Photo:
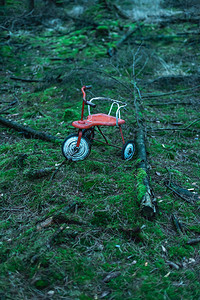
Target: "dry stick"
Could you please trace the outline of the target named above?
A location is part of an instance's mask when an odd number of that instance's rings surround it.
[[[60,164],[55,170],[52,175],[50,179],[51,182],[59,170],[67,161],[65,158],[65,161],[64,159],[62,163],[60,163]]]
[[[18,101],[18,100],[19,99],[15,100],[12,102],[7,106],[0,111],[0,114],[5,113],[5,111],[6,111],[12,108]]]
[[[154,128],[156,129],[152,128],[148,128],[148,130],[156,131],[163,130],[174,130],[175,131],[180,130],[178,131],[182,130],[183,130],[183,131],[188,129],[190,127],[195,123],[199,121],[200,121],[200,117],[199,119],[197,119],[192,122],[187,126],[183,128],[174,128],[176,127],[172,128]]]
[[[20,78],[14,77],[10,77],[10,79],[18,81],[27,82],[44,82],[44,80],[38,80],[30,79]]]
[[[51,135],[44,132],[41,132],[33,129],[27,126],[24,126],[16,122],[8,120],[2,117],[0,117],[0,124],[1,124],[7,127],[15,130],[19,132],[23,133],[27,136],[34,138],[39,139],[50,142],[57,143],[61,141],[61,140],[56,137]]]
[[[199,89],[200,87],[200,85],[196,85],[198,86],[195,86],[191,88],[180,90],[170,92],[166,93],[158,94],[146,94],[145,96],[145,94],[141,97],[144,99],[150,98],[161,97],[175,94],[180,93],[184,93],[195,89]]]
[[[187,198],[184,197],[174,189],[168,185],[165,186],[170,189],[172,191],[178,196],[185,201],[191,204],[191,200],[190,202]]]
[[[135,55],[134,53],[133,60],[133,73],[134,87],[133,91],[134,95],[134,103],[136,114],[136,118],[138,127],[136,135],[136,143],[138,154],[138,158],[140,159],[140,163],[137,165],[138,189],[139,194],[140,192],[140,185],[145,186],[146,191],[145,192],[145,193],[140,200],[142,202],[140,203],[142,214],[146,217],[151,219],[156,211],[155,206],[153,203],[154,198],[150,187],[149,178],[147,172],[147,159],[145,143],[145,138],[143,120],[141,116],[141,113],[139,105],[137,100],[137,96],[138,94],[140,100],[141,100],[141,96],[139,88],[137,86],[135,75],[135,60],[136,56],[139,51],[139,48]],[[140,172],[141,170],[144,176],[141,178],[139,180]],[[142,182],[138,181],[142,179]]]
[[[200,243],[200,237],[198,238],[189,240],[187,243],[187,244],[191,245],[195,244]]]
[[[190,102],[183,102],[175,101],[171,101],[171,102],[155,103],[145,103],[145,105],[152,107],[164,106],[171,105],[194,105],[194,103]]]

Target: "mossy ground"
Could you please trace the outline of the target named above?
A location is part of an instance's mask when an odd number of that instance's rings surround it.
[[[122,161],[120,150],[106,146],[94,141],[90,155],[87,160],[75,163],[65,162],[56,174],[37,179],[31,179],[26,176],[28,169],[56,168],[63,160],[60,145],[34,139],[27,139],[22,134],[1,126],[0,164],[1,241],[0,245],[1,299],[8,299],[177,299],[198,299],[200,286],[199,279],[199,245],[187,245],[188,240],[199,236],[199,202],[188,203],[167,190],[165,184],[169,179],[185,188],[192,188],[200,194],[199,169],[199,121],[185,130],[178,129],[186,127],[199,118],[198,90],[190,90],[185,93],[171,94],[167,96],[143,99],[142,103],[147,133],[147,145],[150,179],[159,207],[156,217],[152,222],[141,217],[137,193],[137,185],[138,179],[136,173],[137,158],[128,162]],[[133,21],[117,18],[102,5],[89,5],[85,11],[83,17],[92,19],[99,24],[95,29],[93,25],[76,23],[68,19],[62,20],[61,28],[48,25],[44,25],[13,29],[8,42],[2,41],[1,54],[1,105],[2,109],[17,97],[18,103],[6,112],[5,117],[38,130],[48,132],[63,140],[68,134],[76,132],[70,123],[75,119],[80,119],[81,97],[80,87],[84,84],[92,84],[93,88],[88,93],[89,97],[106,96],[128,102],[127,108],[121,112],[126,122],[124,129],[125,140],[134,139],[136,124],[132,88],[132,56],[140,49],[135,69],[142,95],[167,93],[181,89],[188,89],[192,85],[185,80],[163,85],[152,81],[158,77],[183,74],[194,76],[199,60],[196,38],[182,36],[176,37],[178,32],[197,31],[196,24],[185,23],[168,25],[162,29],[158,23],[142,23],[133,35],[112,58],[108,57],[107,50],[116,43],[127,29],[137,27]],[[116,128],[107,128],[107,135],[114,144],[120,143],[120,135]],[[182,224],[183,232],[177,232],[171,218],[174,213]],[[12,80],[11,77],[40,80],[32,83]],[[118,271],[117,276],[105,283],[105,276]],[[160,103],[180,101],[178,104],[151,106]],[[178,268],[170,268],[168,261],[174,262]],[[102,104],[97,107],[100,111],[107,108]],[[191,103],[183,105],[189,98]],[[168,130],[174,126],[177,130]],[[3,36],[9,35],[6,30]],[[143,38],[143,44],[138,43]]]

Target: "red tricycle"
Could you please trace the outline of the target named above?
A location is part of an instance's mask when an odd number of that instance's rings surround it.
[[[73,161],[77,161],[86,159],[90,153],[93,140],[94,140],[95,128],[96,127],[104,139],[106,145],[112,146],[121,149],[122,153],[122,159],[129,160],[133,158],[135,151],[135,146],[134,141],[130,140],[125,142],[122,131],[121,125],[126,122],[120,118],[120,109],[127,104],[117,100],[103,97],[98,97],[90,99],[90,101],[86,100],[86,90],[91,88],[91,86],[82,86],[81,90],[83,94],[83,98],[81,115],[81,119],[72,123],[72,127],[73,126],[78,129],[78,133],[69,135],[64,141],[62,145],[62,152],[66,159]],[[110,144],[100,128],[100,126],[114,126],[118,127],[120,132],[123,145],[122,147]],[[93,114],[90,113],[90,107],[96,107],[96,103],[93,103],[94,100],[103,101],[108,101],[111,103],[108,114],[101,113]],[[86,119],[83,119],[84,115],[84,108],[85,104],[88,105],[88,115]],[[117,106],[115,116],[110,116],[115,104]]]

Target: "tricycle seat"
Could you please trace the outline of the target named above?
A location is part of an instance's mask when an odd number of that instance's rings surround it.
[[[94,126],[112,126],[121,125],[125,123],[125,121],[119,118],[117,120],[116,117],[111,116],[106,114],[100,113],[98,114],[88,115],[87,119],[82,121],[81,120],[72,122],[72,126],[73,126],[80,129],[86,129],[90,128]]]

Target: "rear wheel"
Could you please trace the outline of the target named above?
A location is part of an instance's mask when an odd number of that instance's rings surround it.
[[[74,161],[77,161],[86,159],[90,153],[91,148],[89,140],[85,137],[82,136],[81,138],[80,145],[79,147],[76,147],[78,138],[78,134],[71,134],[73,135],[69,135],[64,141],[62,145],[62,152],[66,159]]]
[[[135,153],[135,145],[134,141],[127,141],[124,145],[122,149],[122,159],[127,160],[131,160],[133,157]]]

